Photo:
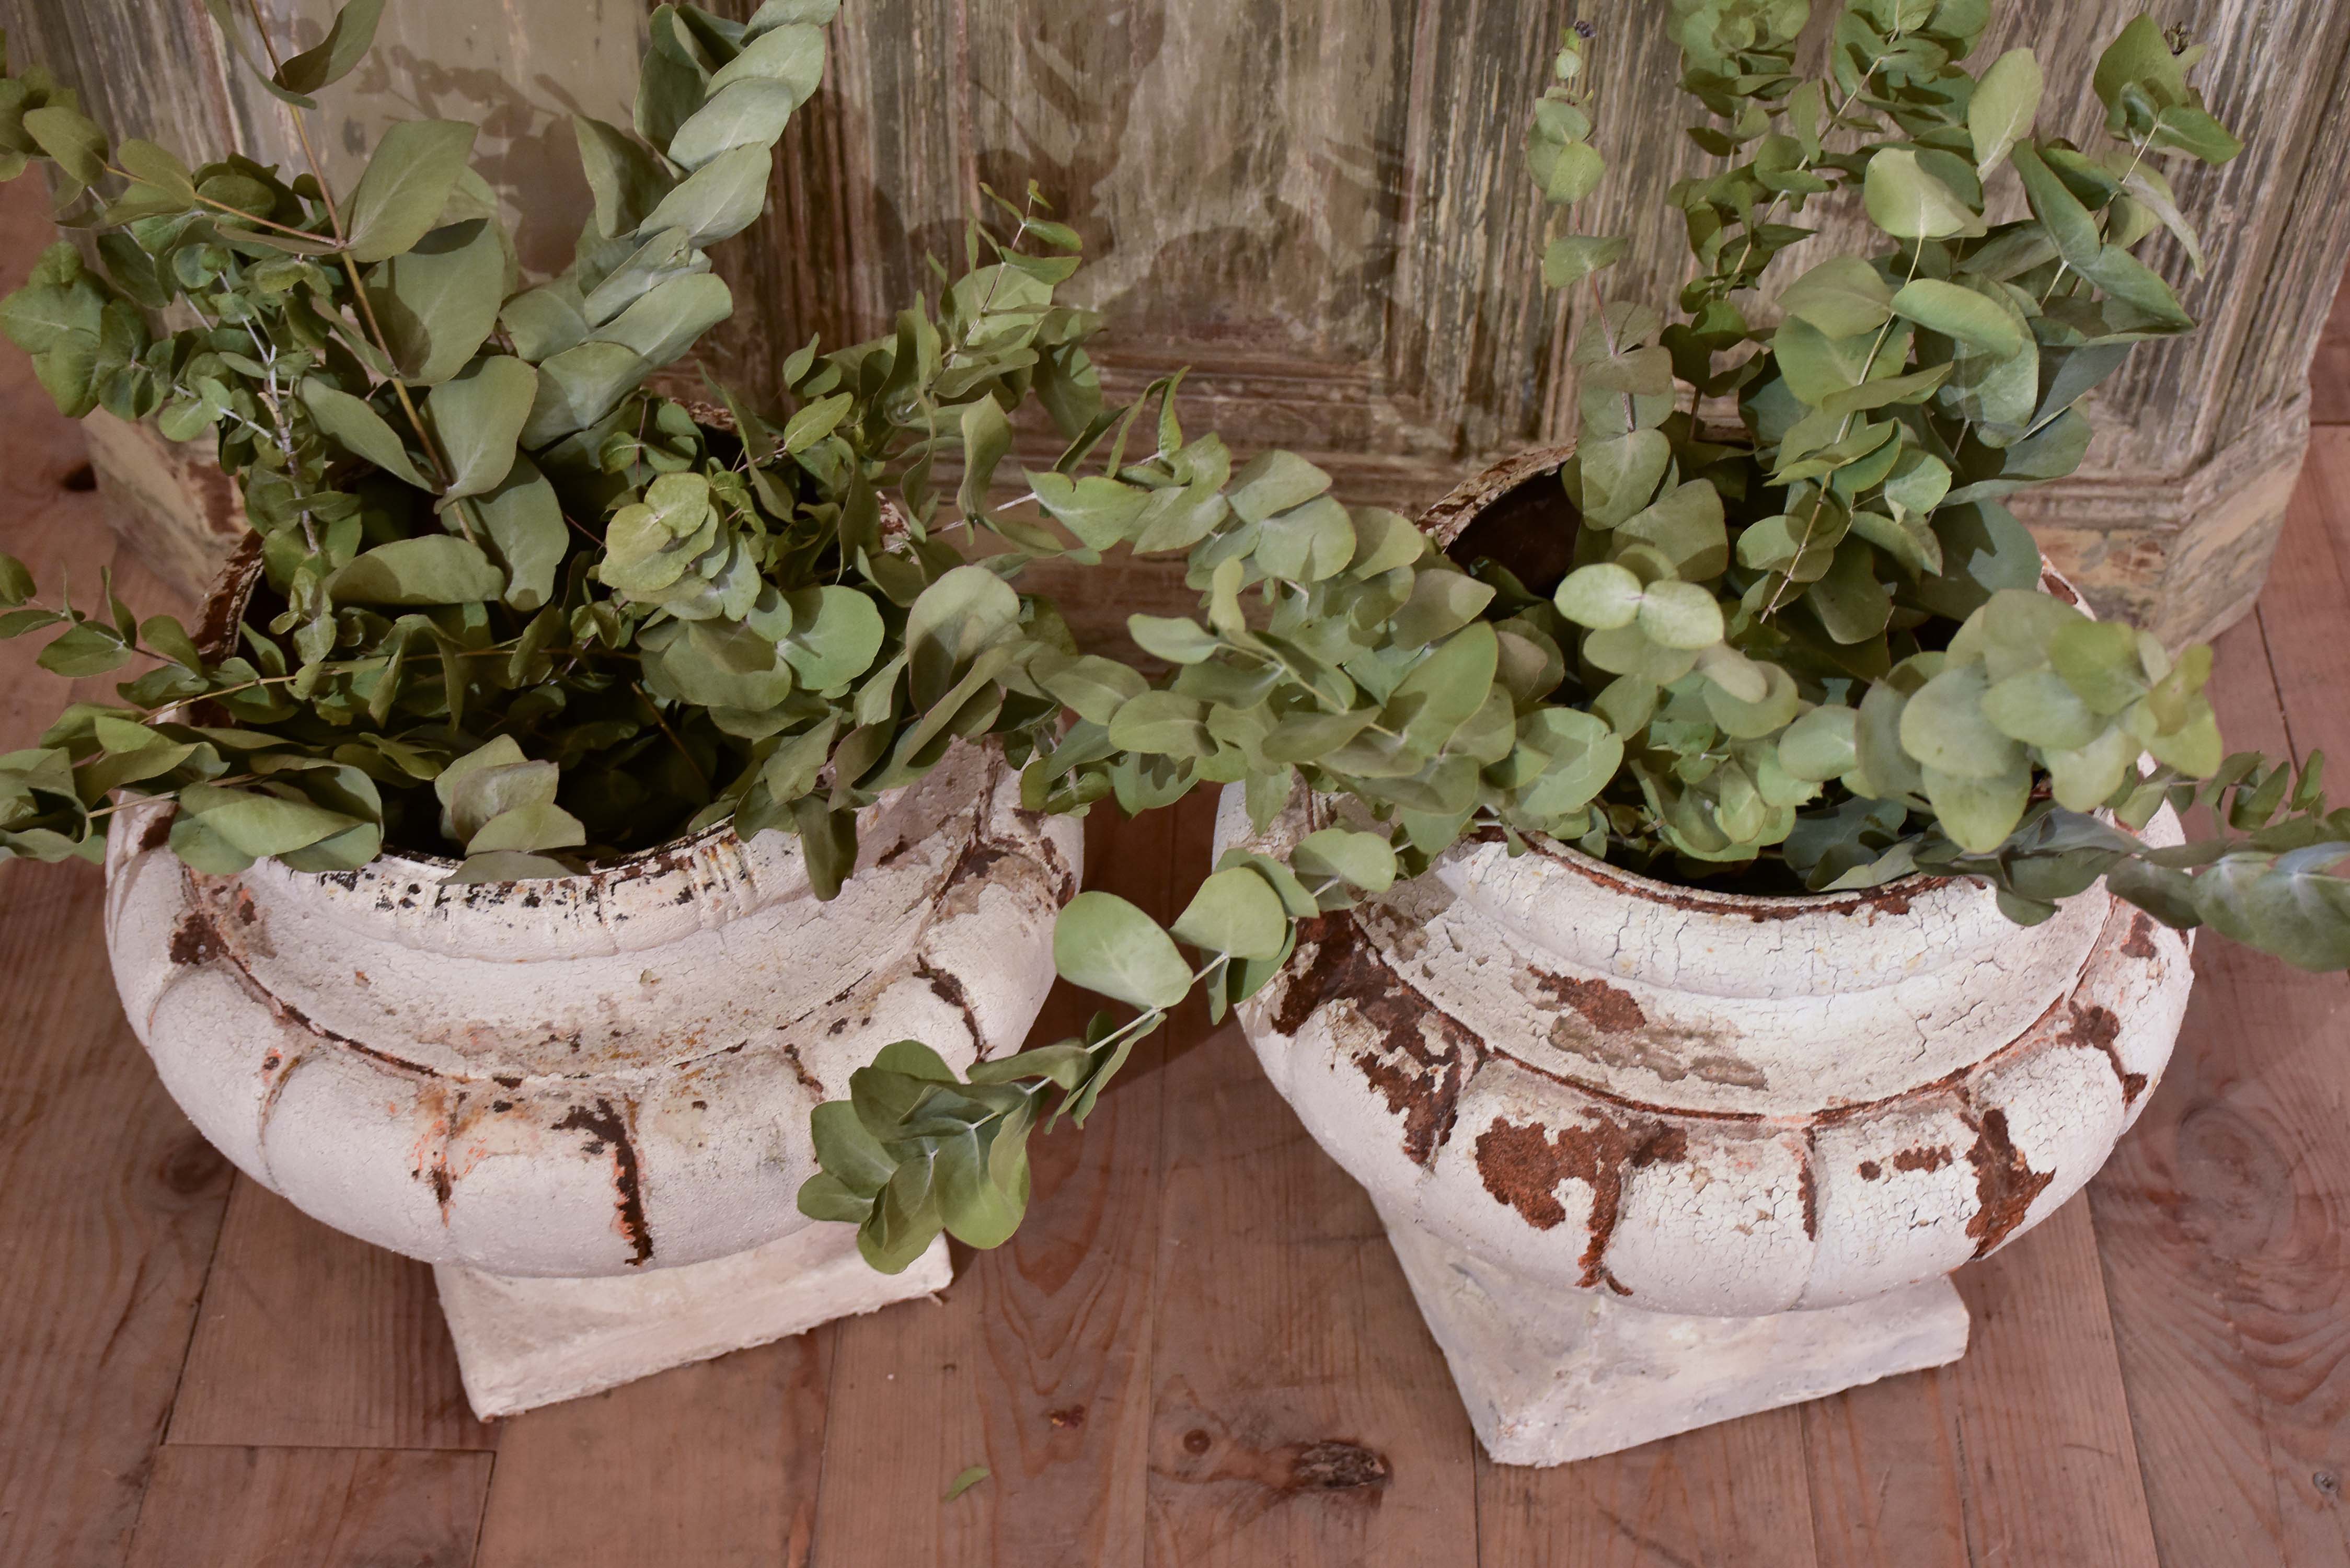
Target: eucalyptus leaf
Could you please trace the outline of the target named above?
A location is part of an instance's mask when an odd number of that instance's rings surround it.
[[[364,172],[349,195],[344,216],[349,255],[361,264],[379,262],[411,249],[432,228],[467,165],[477,132],[474,126],[456,120],[395,121],[381,136]]]
[[[1135,905],[1114,895],[1098,891],[1079,892],[1064,909],[1055,928],[1054,949],[1055,971],[1069,982],[1147,1010],[1172,1007],[1190,992],[1191,974],[1169,934]]]

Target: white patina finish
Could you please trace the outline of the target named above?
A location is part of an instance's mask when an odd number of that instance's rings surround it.
[[[1370,1191],[1490,1451],[1506,1463],[1556,1463],[1953,1358],[1964,1349],[1965,1315],[1941,1276],[2007,1242],[2071,1198],[2106,1158],[2168,1060],[2192,975],[2186,940],[2096,888],[2035,929],[2010,925],[1981,885],[1918,877],[1865,893],[1760,899],[1698,893],[1631,876],[1549,841],[1513,860],[1501,842],[1466,841],[1380,900],[1311,924],[1282,974],[1238,1012],[1266,1071],[1320,1144]],[[1260,839],[1232,789],[1219,821],[1219,849],[1244,841],[1277,852],[1333,815],[1329,802],[1300,803]],[[2148,836],[2177,841],[2167,811]]]
[[[809,1225],[750,1251],[683,1267],[587,1279],[501,1277],[450,1264],[435,1270],[440,1301],[457,1345],[468,1403],[484,1419],[592,1394],[658,1371],[795,1334],[823,1323],[931,1295],[951,1282],[951,1266],[943,1235],[900,1275],[880,1274],[858,1255],[854,1229],[844,1224]]]
[[[725,827],[577,877],[473,886],[444,884],[448,863],[390,856],[355,873],[306,876],[268,861],[228,878],[192,874],[162,846],[169,806],[141,805],[118,815],[109,842],[108,940],[123,1005],[166,1085],[203,1132],[245,1173],[327,1223],[408,1255],[489,1275],[579,1281],[730,1260],[804,1229],[795,1192],[816,1168],[807,1115],[889,1041],[920,1037],[956,1066],[1018,1048],[1052,981],[1050,923],[1078,882],[1079,827],[1018,810],[1017,777],[993,748],[958,744],[931,775],[861,813],[858,872],[829,904],[813,897],[797,837],[770,833],[745,844]],[[698,1312],[681,1278],[665,1289],[615,1295]],[[943,1281],[920,1269],[879,1288],[923,1295]],[[866,1310],[895,1296],[867,1290],[839,1310]]]

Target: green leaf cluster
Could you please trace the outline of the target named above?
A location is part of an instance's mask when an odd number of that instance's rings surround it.
[[[40,748],[0,763],[0,853],[95,856],[119,795],[175,799],[174,846],[206,869],[233,870],[267,855],[310,870],[361,865],[388,844],[462,857],[464,879],[549,877],[722,822],[801,834],[817,888],[828,896],[854,862],[856,810],[934,765],[955,738],[996,735],[1022,761],[1049,732],[1058,704],[1027,675],[1031,659],[1070,651],[1058,615],[1010,586],[1023,564],[1065,542],[989,510],[988,481],[1024,407],[1076,439],[1100,422],[1099,383],[1084,348],[1098,319],[1055,298],[1078,265],[1076,240],[1035,193],[970,229],[963,262],[878,340],[789,357],[785,409],[764,410],[723,387],[694,406],[651,387],[731,306],[707,254],[762,212],[775,140],[821,80],[830,0],[773,0],[743,22],[680,5],[656,8],[633,127],[577,123],[596,213],[563,275],[525,279],[490,189],[470,164],[473,126],[430,119],[392,125],[348,192],[236,158],[193,169],[150,142],[113,143],[39,67],[0,77],[0,143],[16,173],[43,162],[90,244],[54,248],[0,313],[62,409],[153,420],[172,440],[209,441],[243,498],[259,571],[240,624],[204,647],[167,617],[139,623],[103,584],[96,607],[43,597],[17,562],[0,563],[0,637],[54,631],[43,665],[68,678],[140,668],[102,710],[72,710]],[[283,59],[241,7],[213,7],[229,42],[297,117],[363,57],[380,6],[352,0],[315,49]],[[972,566],[955,531],[986,532],[1010,549]]]
[[[2199,244],[2161,169],[2239,151],[2185,80],[2195,56],[2144,20],[2124,30],[2095,73],[2114,144],[2091,150],[2038,134],[2043,75],[2027,48],[1971,72],[1962,64],[1991,19],[1990,0],[1842,0],[1822,77],[1796,66],[1809,0],[1672,0],[1686,88],[1709,116],[1690,134],[1723,167],[1671,191],[1698,265],[1672,317],[1600,290],[1626,240],[1559,229],[1542,262],[1552,287],[1581,286],[1576,452],[1557,473],[1565,571],[1530,582],[1510,560],[1451,560],[1395,514],[1341,503],[1320,470],[1277,451],[1238,463],[1218,436],[1185,437],[1170,378],[1073,442],[1052,470],[1025,472],[1030,502],[1091,552],[1183,553],[1201,613],[1129,622],[1157,672],[1080,649],[1031,659],[1034,681],[1074,717],[1022,775],[1028,807],[1077,813],[1106,798],[1130,813],[1171,803],[1201,784],[1239,784],[1259,827],[1307,794],[1335,805],[1344,825],[1304,838],[1286,860],[1234,851],[1169,929],[1123,900],[1087,893],[1064,912],[1055,950],[1061,975],[1136,1010],[1128,1023],[976,1068],[961,1083],[935,1059],[817,1113],[873,1137],[808,1185],[807,1212],[860,1222],[869,1259],[901,1268],[938,1230],[995,1236],[1025,1196],[1024,1162],[982,1200],[948,1193],[928,1172],[1025,1134],[1048,1091],[1082,1111],[1129,1047],[1196,988],[1217,1016],[1276,973],[1307,920],[1383,891],[1471,833],[1519,847],[1538,834],[1665,877],[1784,892],[1870,887],[1919,871],[1983,878],[2016,920],[2039,919],[2098,879],[2173,926],[2206,925],[2312,968],[2350,965],[2350,812],[2328,812],[2317,777],[2223,751],[2204,689],[2211,658],[2093,618],[2058,590],[2003,498],[2074,470],[2089,439],[2081,402],[2138,344],[2194,325],[2139,247],[2162,232],[2199,268]],[[1528,170],[1555,217],[1587,199],[1604,176],[1586,71],[1594,28],[1569,29],[1525,140]],[[1766,320],[1751,299],[1763,271],[1808,238],[1807,203],[1855,204],[1885,237],[1883,254],[1831,256],[1796,273]],[[2226,829],[2179,849],[2151,850],[2135,833],[2164,802],[2217,810]],[[1992,223],[1999,182],[2009,182],[2027,216]]]

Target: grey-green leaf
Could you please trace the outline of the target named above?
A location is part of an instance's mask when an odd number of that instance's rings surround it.
[[[1171,929],[1175,938],[1212,953],[1222,953],[1243,959],[1271,958],[1279,952],[1288,938],[1287,919],[1279,897],[1270,884],[1254,870],[1243,865],[1210,875]]]
[[[308,410],[322,433],[355,454],[421,491],[433,488],[414,464],[399,435],[364,400],[338,390],[314,377],[301,384],[299,400]]]
[[[473,125],[451,120],[415,120],[397,122],[385,131],[349,200],[345,217],[350,255],[362,264],[381,261],[413,247],[433,226],[465,168],[478,130]]]
[[[445,495],[452,498],[481,493],[500,485],[515,462],[517,441],[533,406],[539,375],[531,366],[510,355],[492,355],[480,359],[463,373],[433,389],[426,400],[426,413],[452,472]]]
[[[2043,93],[2043,73],[2032,49],[2019,47],[2002,56],[1981,78],[1968,104],[1967,124],[1978,171],[1987,177],[2020,139],[2031,132]]]
[[[1054,947],[1056,971],[1072,983],[1141,1008],[1165,1010],[1181,1002],[1191,987],[1191,973],[1171,937],[1137,906],[1108,892],[1082,892],[1064,909],[1055,926]]]
[[[328,592],[337,603],[427,607],[480,602],[501,598],[505,587],[504,576],[476,545],[452,535],[430,535],[391,541],[360,554],[328,578]]]

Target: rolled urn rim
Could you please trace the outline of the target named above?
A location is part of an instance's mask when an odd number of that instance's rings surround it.
[[[620,885],[661,889],[634,926],[665,930],[639,949],[532,943],[561,912],[516,903],[532,883],[501,889],[515,940],[451,957],[389,939],[413,909],[355,931],[326,911],[336,881],[265,863],[226,878],[191,874],[151,834],[160,801],[125,812],[109,853],[108,941],[124,1008],[168,1089],[204,1135],[254,1179],[328,1224],[415,1257],[515,1275],[586,1275],[693,1262],[754,1246],[801,1225],[792,1193],[813,1170],[806,1116],[892,1039],[923,1038],[957,1067],[1016,1048],[1052,981],[1051,917],[1075,892],[1083,847],[1073,824],[1019,811],[1015,775],[996,750],[959,744],[932,777],[866,809],[894,819],[892,833],[873,832],[840,898],[819,904],[799,877],[794,897],[726,898],[690,874],[709,859],[782,866],[733,841],[693,859],[672,878]],[[797,842],[775,836],[795,867]]]
[[[2027,952],[2047,928],[2014,929],[2005,949],[1969,951],[1970,964],[1907,972],[1896,983],[1821,996],[1787,984],[1744,998],[1693,991],[1671,971],[1674,932],[1629,934],[1638,961],[1615,971],[1536,954],[1525,935],[1432,874],[1319,922],[1237,1017],[1270,1078],[1326,1152],[1370,1191],[1388,1224],[1421,1227],[1449,1247],[1551,1288],[1606,1289],[1648,1310],[1736,1316],[1839,1304],[1938,1275],[1997,1250],[2049,1215],[2093,1175],[2158,1084],[2179,1026],[2192,974],[2189,940],[2107,895],[2077,899],[2078,938]],[[1259,846],[1235,791],[1227,791],[1216,846]],[[1750,946],[1744,961],[1767,978],[1785,966]],[[1563,868],[1545,857],[1526,874],[1556,882]]]

